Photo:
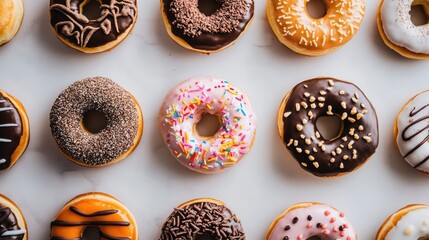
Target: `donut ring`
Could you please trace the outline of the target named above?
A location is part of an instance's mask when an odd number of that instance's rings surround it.
[[[30,129],[28,117],[24,107],[20,101],[11,95],[1,90],[0,91],[0,171],[6,170],[12,168],[25,151],[29,143],[30,137]]]
[[[138,231],[136,222],[130,211],[119,201],[111,196],[104,193],[92,192],[77,196],[64,205],[51,224],[50,240],[81,239],[86,228],[90,226],[98,228],[100,237],[103,239],[121,239],[138,240]]]
[[[394,132],[396,143],[400,152],[403,157],[412,167],[421,172],[429,174],[429,164],[428,160],[429,150],[429,146],[427,132],[429,121],[429,90],[428,90],[418,94],[409,100],[402,108],[395,119]]]
[[[50,125],[52,134],[58,145],[61,151],[67,158],[80,165],[91,167],[96,167],[103,166],[118,162],[133,152],[140,140],[143,129],[143,117],[139,106],[136,100],[132,95],[110,79],[101,77],[83,79],[76,82],[63,91],[58,97],[52,107],[50,115]],[[104,113],[107,120],[107,126],[98,133],[92,133],[86,130],[82,123],[85,112],[95,110]]]
[[[254,11],[254,0],[215,0],[219,7],[212,15],[207,16],[199,10],[198,5],[205,1],[191,0],[161,0],[161,10],[168,34],[178,44],[187,49],[207,54],[220,51],[234,44],[240,35],[246,31],[253,19]]]
[[[343,213],[334,208],[324,204],[313,202],[306,202],[296,204],[288,208],[273,221],[266,234],[265,240],[276,240],[283,239],[288,240],[303,239],[308,239],[314,237],[322,239],[351,240],[357,240],[357,235],[352,225]]]
[[[50,0],[50,21],[52,29],[58,38],[65,44],[75,49],[85,53],[97,53],[110,50],[123,41],[129,34],[133,28],[136,22],[138,14],[137,0]],[[93,20],[86,17],[83,13],[83,6],[92,1],[97,1],[101,4],[100,9],[100,18]]]
[[[429,34],[429,25],[415,26],[411,20],[410,12],[412,6],[418,5],[422,5],[427,13],[429,13],[429,4],[427,1],[419,0],[418,1],[412,0],[391,0],[387,1],[381,0],[377,12],[377,24],[379,32],[384,42],[388,47],[405,57],[412,59],[429,59],[429,42],[428,38]]]
[[[166,97],[161,108],[159,116],[159,124],[164,141],[173,156],[183,165],[190,169],[201,173],[210,174],[218,173],[233,166],[241,160],[250,150],[253,144],[256,130],[256,116],[246,95],[225,80],[213,78],[192,78],[179,84],[174,88],[170,92]],[[204,113],[207,113],[218,116],[222,126],[212,137],[208,137],[200,136],[196,130],[196,126]]]
[[[294,87],[284,98],[278,113],[278,124],[280,136],[289,151],[303,169],[319,177],[330,177],[339,176],[349,173],[362,166],[375,151],[378,145],[378,123],[375,110],[365,95],[358,87],[351,83],[331,78],[317,78],[302,82]],[[343,127],[338,137],[332,139],[325,139],[318,130],[316,124],[318,118],[323,116],[337,116],[342,119]]]
[[[21,240],[28,240],[28,233],[26,223],[24,217],[21,212],[18,206],[11,200],[5,196],[0,194],[0,239]]]
[[[17,33],[21,27],[24,15],[24,5],[23,0],[2,0],[0,3],[0,46],[4,45],[12,39]]]
[[[429,223],[428,221],[429,217],[429,206],[421,204],[411,204],[399,210],[393,214],[384,222],[380,228],[377,233],[376,240],[383,240],[387,239],[392,240],[410,240],[423,239],[428,236],[429,232],[427,226]]]
[[[288,0],[284,1],[276,0],[267,0],[267,6],[266,11],[269,23],[272,29],[279,41],[290,49],[300,54],[310,56],[318,56],[327,54],[336,50],[351,40],[358,30],[363,19],[365,11],[365,0],[324,0],[327,7],[327,11],[324,17],[318,19],[314,19],[307,13],[306,4],[311,0]]]
[[[247,239],[240,221],[236,215],[219,200],[208,198],[202,198],[200,199],[195,199],[180,205],[172,212],[163,225],[160,240],[184,240],[207,239]]]

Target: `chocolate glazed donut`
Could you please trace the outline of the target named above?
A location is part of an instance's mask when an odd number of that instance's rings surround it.
[[[25,229],[21,229],[18,225],[16,217],[9,207],[7,207],[0,203],[0,239],[5,240],[22,240],[26,232]]]
[[[354,84],[339,80],[328,78],[319,78],[305,81],[295,86],[282,103],[279,113],[279,132],[287,148],[303,169],[317,176],[324,177],[329,177],[343,175],[350,172],[363,165],[375,151],[378,145],[378,123],[376,113],[373,107],[362,91]],[[334,116],[338,116],[342,121],[343,128],[337,137],[333,139],[325,139],[320,133],[316,125],[318,118],[324,116]]]
[[[98,48],[106,45],[108,49],[112,48],[125,38],[131,30],[137,18],[138,11],[137,6],[137,0],[93,0],[101,2],[100,11],[100,17],[94,20],[88,19],[82,12],[82,6],[91,0],[50,0],[50,11],[51,17],[50,22],[53,29],[61,40],[68,45],[79,50],[86,52],[99,52]]]

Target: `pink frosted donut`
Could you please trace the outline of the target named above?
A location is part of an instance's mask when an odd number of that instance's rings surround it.
[[[266,234],[266,240],[305,240],[315,236],[318,239],[353,240],[357,240],[357,236],[350,222],[344,217],[344,213],[340,212],[334,208],[320,203],[307,202],[293,205],[286,210],[278,217],[274,220]]]
[[[159,119],[159,123],[163,139],[173,156],[183,165],[192,170],[202,173],[210,174],[217,173],[234,165],[240,161],[251,148],[253,143],[256,127],[256,116],[246,95],[226,81],[221,79],[211,78],[192,78],[177,85],[166,97],[160,110]],[[196,130],[196,125],[206,113],[214,115],[219,117],[221,128],[211,137],[200,136]]]

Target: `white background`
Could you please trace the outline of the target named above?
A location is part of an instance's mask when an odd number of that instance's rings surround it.
[[[86,55],[71,49],[59,41],[50,30],[48,8],[48,0],[25,0],[26,11],[23,26],[14,40],[0,49],[0,87],[20,99],[26,107],[31,123],[31,140],[27,151],[13,169],[0,173],[0,192],[12,198],[22,209],[29,227],[30,239],[49,239],[50,222],[66,202],[78,194],[90,191],[102,191],[117,197],[131,209],[137,220],[141,239],[158,239],[163,221],[178,204],[196,197],[213,197],[224,201],[241,219],[249,240],[262,239],[269,224],[279,213],[292,204],[303,201],[315,201],[328,203],[345,212],[357,231],[360,239],[374,239],[377,229],[387,216],[408,203],[429,203],[428,190],[429,177],[415,171],[403,161],[395,146],[392,135],[393,122],[398,110],[414,94],[429,88],[427,73],[429,62],[405,59],[386,47],[379,36],[376,25],[376,12],[378,1],[368,0],[364,22],[354,39],[337,51],[327,56],[311,58],[293,53],[276,40],[266,20],[264,0],[256,0],[255,17],[251,26],[235,45],[221,52],[209,56],[188,51],[179,46],[168,37],[163,25],[158,0],[139,0],[139,20],[131,35],[120,45],[110,52],[94,55]],[[364,167],[353,173],[337,179],[320,179],[302,170],[285,149],[277,133],[276,113],[281,100],[286,92],[299,82],[316,76],[329,76],[353,82],[359,86],[371,100],[378,113],[380,130],[380,144],[377,151]],[[171,87],[192,76],[213,76],[225,78],[248,94],[258,117],[257,138],[252,151],[235,167],[218,175],[211,176],[194,173],[181,166],[170,154],[162,142],[157,123],[157,115],[163,99]],[[48,118],[51,106],[60,92],[75,81],[97,75],[109,77],[134,94],[142,107],[145,123],[142,141],[133,154],[118,164],[98,169],[92,169],[81,167],[64,158],[57,149],[50,132]]]

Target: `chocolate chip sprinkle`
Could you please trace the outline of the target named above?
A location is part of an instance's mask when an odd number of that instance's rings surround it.
[[[139,110],[132,97],[129,93],[110,79],[101,77],[95,77],[78,81],[74,83],[62,92],[58,97],[52,107],[50,115],[50,125],[52,134],[62,151],[74,159],[89,165],[103,165],[115,159],[131,148],[138,134],[139,126]],[[101,132],[94,134],[88,132],[83,129],[81,123],[85,112],[95,110],[105,114],[107,121],[107,126]]]
[[[312,216],[310,215],[308,215],[307,218],[308,221],[311,221],[312,220]]]
[[[293,224],[296,224],[298,221],[299,220],[298,217],[294,217],[292,221]]]
[[[290,225],[286,225],[288,226],[285,226],[284,230],[286,231],[290,230],[291,226],[290,228]]]

